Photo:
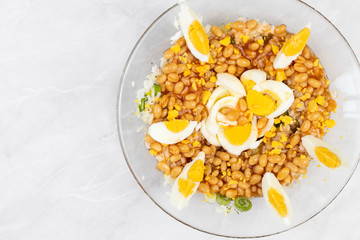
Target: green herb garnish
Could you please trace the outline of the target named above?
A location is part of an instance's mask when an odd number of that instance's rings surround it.
[[[156,97],[157,93],[161,92],[161,86],[156,84],[154,86],[154,94]]]
[[[145,97],[143,99],[142,97],[140,104],[138,106],[140,112],[144,111],[145,107],[145,103],[149,100]]]
[[[223,205],[225,205],[225,206],[229,204],[232,200],[232,199],[225,196],[221,194],[217,194],[216,197],[216,202],[217,200],[218,204]]]
[[[248,198],[244,197],[239,197],[235,198],[234,204],[235,206],[239,211],[244,212],[248,211],[252,208],[252,204],[250,200]]]

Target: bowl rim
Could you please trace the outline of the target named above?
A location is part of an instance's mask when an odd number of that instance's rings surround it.
[[[128,160],[122,138],[120,127],[121,123],[120,112],[120,106],[121,92],[124,80],[124,77],[129,64],[129,62],[134,52],[143,38],[152,27],[154,25],[166,14],[174,8],[180,5],[177,3],[170,7],[158,16],[146,29],[142,34],[132,49],[127,59],[122,71],[119,84],[117,91],[118,91],[116,103],[116,113],[117,127],[118,137],[123,155],[126,163],[130,171],[138,184],[145,194],[150,198],[152,202],[168,215],[177,221],[191,228],[204,233],[215,236],[223,237],[240,239],[253,238],[260,238],[272,236],[280,234],[286,232],[295,228],[307,222],[312,219],[319,214],[333,202],[343,190],[350,180],[358,166],[360,159],[360,154],[358,157],[353,169],[345,183],[339,191],[326,205],[313,215],[307,219],[287,229],[273,233],[263,235],[251,236],[233,236],[224,234],[220,234],[203,230],[181,220],[164,209],[160,204],[156,202],[146,190],[137,177],[130,164]],[[319,11],[316,8],[301,0],[292,0],[300,3],[314,11],[327,21],[338,33],[342,38],[345,42],[349,48],[353,56],[356,61],[358,70],[360,70],[360,62],[351,46],[344,36],[336,26],[326,17]]]

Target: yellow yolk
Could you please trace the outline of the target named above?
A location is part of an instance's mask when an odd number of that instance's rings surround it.
[[[305,28],[301,30],[290,38],[285,42],[282,48],[282,50],[286,56],[293,56],[301,52],[305,46],[310,35],[310,29],[306,27]]]
[[[195,186],[195,183],[188,179],[186,180],[182,178],[181,177],[178,181],[179,191],[184,197],[188,197],[190,195],[194,192],[193,190]]]
[[[243,83],[244,86],[246,91],[248,91],[253,88],[256,84],[253,80],[249,79],[244,79],[242,83]]]
[[[188,126],[189,122],[187,120],[183,120],[175,119],[174,120],[168,121],[164,121],[164,123],[167,129],[172,132],[175,133],[181,132],[182,131]]]
[[[327,148],[323,147],[315,147],[315,153],[319,160],[321,162],[326,166],[330,168],[336,168],[340,166],[341,166],[341,162],[337,155],[332,152]]]
[[[287,216],[287,206],[286,206],[284,197],[275,189],[271,187],[270,188],[268,191],[269,202],[271,203],[271,204],[283,218]]]
[[[188,34],[191,42],[196,49],[198,51],[202,54],[207,55],[209,52],[209,41],[206,33],[199,21],[196,20],[195,19],[189,27]]]
[[[251,123],[248,123],[244,125],[230,126],[228,126],[224,128],[224,134],[229,143],[236,146],[242,145],[249,137],[251,133],[252,127]]]
[[[202,181],[204,174],[204,165],[203,161],[199,160],[197,160],[190,168],[188,172],[188,177],[191,181],[195,182],[199,182]]]
[[[249,109],[256,115],[260,116],[264,116],[268,115],[274,111],[275,111],[276,107],[276,103],[274,99],[270,96],[266,95],[264,95],[261,93],[254,90],[249,90],[249,91],[246,98]]]

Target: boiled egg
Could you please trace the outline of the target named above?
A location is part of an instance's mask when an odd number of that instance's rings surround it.
[[[183,140],[192,134],[193,131],[197,124],[197,122],[195,121],[182,120],[178,119],[176,119],[169,121],[165,121],[152,124],[149,128],[148,133],[153,139],[161,143],[166,144],[172,144],[177,143]]]
[[[178,16],[178,22],[185,39],[188,47],[193,55],[198,59],[203,62],[209,62],[209,56],[210,58],[209,49],[209,40],[205,30],[201,24],[202,20],[200,16],[193,12],[186,3],[180,3],[181,10]]]
[[[179,210],[180,210],[187,206],[191,197],[196,191],[200,183],[203,179],[204,173],[204,165],[205,153],[201,151],[193,160],[185,165],[180,175],[176,179],[172,188],[171,193],[171,201],[174,206]]]
[[[253,148],[253,145],[256,140],[258,136],[258,131],[256,125],[257,122],[254,116],[251,122],[244,125],[228,126],[222,127],[219,131],[217,136],[220,143],[225,150],[232,154],[236,155],[240,155],[242,151],[248,149]]]
[[[344,157],[340,152],[340,151],[332,147],[326,143],[322,140],[311,135],[308,135],[301,138],[302,144],[306,150],[309,155],[314,159],[316,159],[324,165],[329,168],[335,168],[340,167],[342,162],[344,162]]]
[[[231,94],[230,91],[229,91],[224,88],[219,86],[212,92],[210,96],[206,106],[209,112],[213,106],[218,100],[222,98],[230,95]]]
[[[294,100],[294,95],[292,90],[285,84],[281,82],[277,81],[270,80],[266,80],[254,86],[253,89],[249,90],[246,97],[248,107],[255,115],[260,116],[265,116],[269,118],[273,118],[278,116],[282,114],[288,110],[292,104]]]
[[[261,137],[265,135],[266,132],[267,134],[268,130],[269,132],[271,128],[274,124],[274,118],[268,118],[268,120],[264,128],[259,132],[259,136],[257,137]]]
[[[266,73],[263,71],[259,69],[252,69],[244,72],[242,74],[240,78],[241,81],[243,85],[247,91],[251,89],[257,84],[259,84],[266,80]]]
[[[289,66],[293,60],[294,61],[299,56],[306,45],[307,42],[310,35],[310,30],[311,26],[310,22],[308,25],[290,38],[286,40],[281,49],[277,54],[277,55],[274,61],[273,65],[275,69],[283,69]]]
[[[218,112],[216,116],[216,119],[219,125],[224,126],[234,126],[238,124],[237,121],[231,121],[227,119],[226,115],[222,114],[223,113]]]
[[[220,142],[218,140],[216,135],[211,134],[207,128],[206,123],[207,118],[206,118],[201,122],[201,126],[200,131],[206,140],[211,144],[217,147],[221,146]]]
[[[220,73],[218,74],[217,75],[217,80],[216,84],[219,86],[221,86],[227,90],[230,91],[231,95],[236,96],[240,98],[246,95],[245,89],[239,79],[233,75],[232,75],[228,73]]]
[[[262,190],[264,198],[266,202],[270,209],[274,212],[276,216],[283,220],[286,225],[289,225],[292,218],[292,209],[289,198],[287,194],[278,180],[273,173],[268,172],[263,175],[262,182]]]

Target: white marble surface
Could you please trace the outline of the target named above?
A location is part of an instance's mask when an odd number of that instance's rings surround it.
[[[0,166],[0,240],[47,240],[156,239],[218,239],[213,236],[196,231],[179,223],[161,211],[145,194],[137,184],[128,169],[123,158],[117,137],[115,108],[118,83],[125,62],[136,41],[152,21],[175,2],[163,0],[151,1],[137,0],[0,0],[0,7]],[[358,182],[360,182],[360,169],[357,169],[352,179],[341,194],[327,209],[310,221],[295,229],[267,239],[360,239],[360,211]],[[360,24],[358,13],[360,9],[360,1],[344,0],[321,1],[307,0],[309,4],[315,7],[333,22],[349,41],[358,56],[360,52],[359,32],[354,32],[354,27]]]

